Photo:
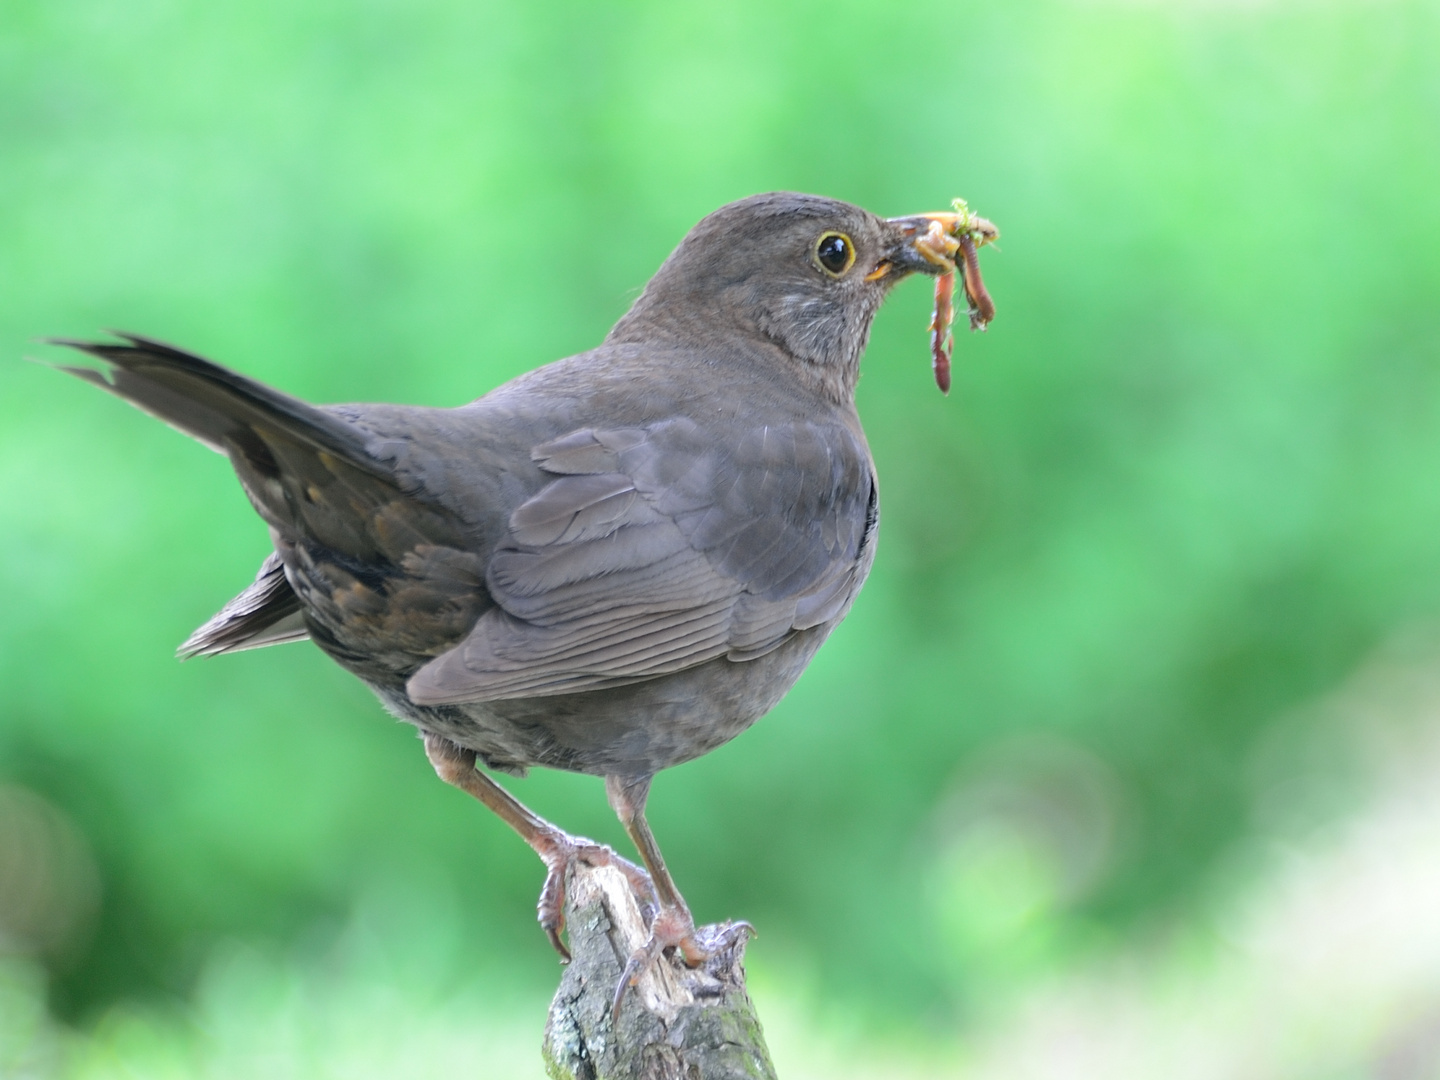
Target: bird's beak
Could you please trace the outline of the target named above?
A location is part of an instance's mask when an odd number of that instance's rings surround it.
[[[894,231],[894,241],[888,253],[867,276],[870,281],[888,277],[898,278],[914,271],[934,275],[956,272],[958,257],[963,258],[963,241],[968,240],[973,250],[999,238],[999,232],[994,223],[970,213],[957,199],[957,211],[932,212],[887,219],[887,223]]]

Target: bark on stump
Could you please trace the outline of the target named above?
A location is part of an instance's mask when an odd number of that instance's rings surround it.
[[[612,997],[628,958],[649,938],[645,923],[624,876],[615,867],[576,865],[568,880],[567,925],[572,957],[551,1006],[544,1037],[543,1057],[552,1080],[776,1080],[755,1009],[746,991],[743,958],[747,933],[727,933],[731,924],[703,927],[697,932],[703,944],[730,942],[700,968],[689,970],[681,960],[663,956],[625,995],[618,1024],[611,1021]]]

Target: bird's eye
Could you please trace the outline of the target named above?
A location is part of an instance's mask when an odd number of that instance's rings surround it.
[[[826,232],[818,240],[815,251],[816,260],[825,272],[835,277],[839,277],[849,270],[855,260],[855,251],[852,242],[848,236],[835,232]]]

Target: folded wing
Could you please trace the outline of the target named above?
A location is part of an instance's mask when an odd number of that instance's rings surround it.
[[[577,431],[537,447],[531,456],[553,479],[510,515],[508,534],[490,559],[485,583],[495,603],[461,644],[423,667],[408,681],[408,694],[421,705],[560,694],[650,679],[724,656],[739,662],[766,654],[798,631],[836,619],[858,590],[862,557],[875,516],[874,486],[864,446],[845,426],[803,422],[754,427],[734,439],[718,439],[683,417],[640,428]]]

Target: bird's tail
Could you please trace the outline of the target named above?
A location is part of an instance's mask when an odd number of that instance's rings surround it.
[[[335,413],[304,402],[173,346],[137,335],[119,334],[120,342],[54,341],[105,361],[109,370],[69,366],[63,369],[118,396],[230,458],[253,505],[283,541],[303,540],[361,561],[380,557],[372,513],[379,507],[405,500],[388,465],[367,452],[364,432]],[[267,561],[255,583],[181,647],[184,654],[221,652],[305,636],[297,601],[277,560]]]
[[[336,416],[195,355],[155,340],[132,334],[117,334],[123,344],[56,339],[50,343],[73,348],[109,363],[108,373],[85,367],[66,366],[62,369],[113,393],[223,454],[243,454],[261,473],[275,473],[273,441],[290,442],[341,457],[355,467],[388,481],[388,471],[371,459],[357,430]]]

